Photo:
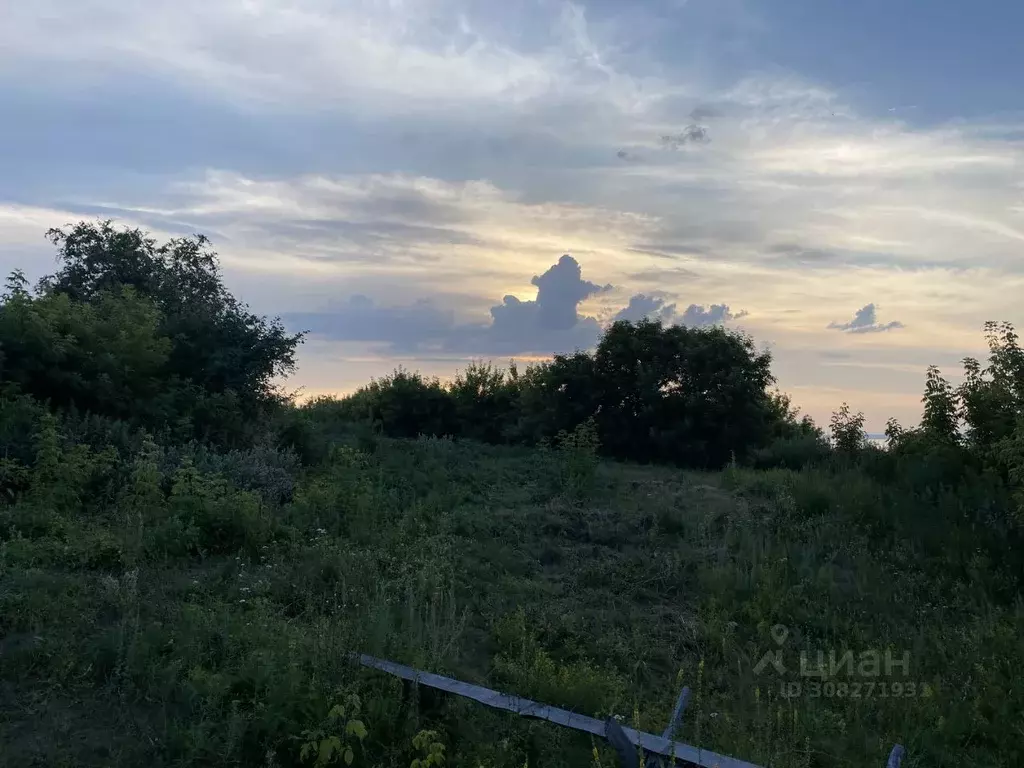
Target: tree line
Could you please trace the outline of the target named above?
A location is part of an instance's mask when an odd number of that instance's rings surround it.
[[[307,406],[311,411],[343,420],[366,420],[389,437],[415,437],[420,434],[497,443],[535,445],[548,442],[592,419],[603,454],[614,459],[702,468],[719,468],[729,463],[755,460],[769,445],[788,441],[813,450],[824,446],[822,433],[808,417],[799,418],[786,396],[774,389],[770,352],[757,350],[750,337],[718,327],[690,328],[646,320],[614,322],[604,333],[594,351],[555,356],[551,361],[532,364],[522,370],[513,362],[505,369],[486,363],[472,363],[446,383],[401,368],[342,399],[320,398]]]

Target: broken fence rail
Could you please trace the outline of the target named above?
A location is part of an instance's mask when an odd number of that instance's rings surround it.
[[[624,752],[622,742],[623,736],[633,748],[640,747],[646,752],[680,760],[686,763],[704,768],[763,768],[755,764],[676,741],[673,737],[681,728],[682,716],[689,699],[689,688],[684,687],[676,703],[670,722],[661,736],[621,726],[614,720],[603,721],[556,707],[536,702],[520,696],[504,694],[490,689],[367,655],[361,654],[354,657],[364,666],[380,670],[405,680],[473,700],[490,707],[504,710],[518,715],[540,719],[607,739],[630,765],[636,763],[636,756],[632,754],[632,761]],[[885,768],[899,768],[905,749],[897,743],[890,754]]]
[[[359,661],[362,665],[380,670],[404,679],[471,699],[488,706],[508,711],[523,716],[541,719],[560,725],[606,738],[606,722],[517,696],[504,694],[482,687],[366,655],[359,655]],[[678,759],[705,768],[762,768],[757,765],[710,751],[673,741],[666,737],[622,727],[622,731],[633,744],[653,753]],[[680,716],[686,703],[682,694],[676,708]]]

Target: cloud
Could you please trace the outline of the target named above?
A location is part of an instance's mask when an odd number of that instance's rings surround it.
[[[745,317],[748,313],[744,311],[733,313],[728,305],[722,304],[713,304],[706,308],[702,305],[690,304],[679,319],[679,324],[690,327],[701,327],[722,324],[728,321]]]
[[[708,307],[691,303],[682,313],[678,313],[676,303],[668,304],[665,299],[645,294],[636,294],[629,299],[629,304],[615,315],[613,320],[627,320],[633,322],[646,318],[657,320],[665,324],[675,324],[695,328],[723,324],[729,321],[745,317],[748,313],[744,311],[734,313],[727,304],[713,304]]]
[[[895,329],[900,329],[905,327],[902,322],[894,321],[884,324],[878,323],[875,303],[871,303],[857,310],[852,321],[844,323],[831,322],[827,328],[852,333],[868,333],[883,332]]]
[[[583,279],[581,267],[573,257],[564,255],[542,275],[532,277],[531,283],[537,290],[535,300],[523,300],[507,294],[501,303],[491,307],[491,323],[456,322],[454,312],[440,308],[427,298],[408,305],[380,306],[367,296],[359,295],[320,311],[286,313],[282,319],[295,330],[308,330],[314,335],[339,341],[377,342],[386,344],[392,352],[442,352],[468,354],[554,354],[590,348],[600,339],[601,327],[596,318],[580,315],[579,306],[584,300],[612,289],[611,285],[601,286]]]
[[[69,10],[58,0],[40,0],[30,8],[11,8],[0,34],[0,60],[14,76],[32,73],[35,79],[94,87],[109,83],[119,71],[155,73],[176,84],[204,90],[248,108],[325,109],[377,115],[442,114],[475,106],[506,114],[524,106],[544,106],[568,94],[603,94],[603,98],[626,108],[644,96],[637,83],[611,60],[583,9],[570,3],[526,3],[523,8],[505,8],[442,0],[379,2],[375,0],[299,0],[293,3],[229,1],[212,6],[199,0],[154,0],[145,10],[130,8],[114,0],[85,0]]]
[[[394,352],[411,352],[426,346],[450,333],[455,327],[454,314],[449,310],[440,309],[428,300],[420,300],[409,306],[379,306],[373,299],[357,293],[346,301],[317,312],[295,312],[286,314],[283,319],[291,327],[320,337],[346,341],[373,342],[387,342]]]
[[[591,282],[583,280],[581,268],[574,258],[566,254],[561,257],[558,262],[540,276],[534,276],[530,283],[538,288],[535,305],[537,313],[537,327],[543,330],[565,330],[574,326],[578,320],[577,309],[582,301],[598,293],[612,290],[612,285],[599,286]],[[532,302],[520,302],[518,306],[526,307]],[[497,325],[497,314],[494,321]]]
[[[531,283],[537,290],[535,299],[526,300],[507,294],[500,303],[491,307],[489,323],[457,322],[453,311],[441,309],[430,299],[421,299],[410,305],[382,306],[364,295],[354,295],[344,302],[331,304],[321,311],[285,313],[283,320],[293,330],[306,330],[316,337],[347,342],[373,342],[384,344],[393,353],[424,355],[435,354],[493,355],[556,354],[589,349],[597,344],[605,326],[595,318],[580,313],[580,305],[589,298],[613,290],[612,284],[600,285],[583,279],[580,264],[571,255],[564,255],[542,275],[532,277]],[[717,325],[745,316],[745,312],[734,313],[724,304],[703,305],[691,304],[681,313],[663,298],[644,294],[636,294],[611,319],[637,321],[649,317],[664,323],[698,327]]]
[[[706,128],[695,124],[691,124],[681,131],[674,134],[669,134],[661,136],[661,141],[662,145],[670,149],[675,150],[687,144],[702,143],[709,143],[710,139]]]
[[[621,148],[615,155],[620,159],[632,163],[642,162],[643,158],[640,156]]]
[[[444,343],[446,348],[498,354],[550,354],[565,353],[594,346],[600,337],[601,327],[596,318],[579,315],[579,306],[585,299],[612,289],[611,285],[600,286],[582,278],[582,269],[574,258],[567,254],[541,275],[532,277],[531,284],[537,288],[536,300],[522,300],[512,295],[505,295],[501,304],[491,307],[491,322],[489,326],[463,328]]]
[[[665,322],[671,322],[676,312],[676,304],[666,304],[665,299],[644,294],[636,294],[631,297],[627,306],[622,309],[613,317],[613,321],[626,320],[634,323],[644,319],[649,318]]]

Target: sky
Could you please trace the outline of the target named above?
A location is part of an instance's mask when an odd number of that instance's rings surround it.
[[[204,233],[214,242],[229,288],[253,309],[309,334],[288,387],[310,394],[347,392],[400,366],[445,378],[472,360],[536,359],[593,345],[611,320],[648,316],[692,326],[719,324],[745,332],[773,352],[779,387],[820,424],[844,401],[867,415],[867,429],[880,432],[889,416],[917,423],[926,366],[936,364],[956,382],[962,357],[983,355],[985,320],[1024,322],[1024,45],[1024,4],[1010,0],[638,0],[507,0],[153,0],[141,4],[112,0],[0,0],[0,269],[40,277],[56,267],[46,229],[97,217],[147,229],[159,238]]]

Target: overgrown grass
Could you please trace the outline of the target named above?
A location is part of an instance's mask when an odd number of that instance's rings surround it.
[[[942,513],[942,499],[923,500],[854,470],[739,470],[705,474],[598,462],[584,429],[548,450],[500,448],[435,439],[395,441],[374,435],[301,472],[286,455],[171,456],[148,444],[129,467],[116,467],[111,456],[45,442],[30,489],[0,513],[0,765],[276,766],[342,764],[401,767],[443,753],[448,766],[582,766],[615,764],[607,744],[554,726],[516,718],[355,667],[348,659],[352,651],[374,654],[598,716],[617,714],[641,728],[661,732],[683,683],[695,692],[679,739],[767,766],[882,766],[893,742],[907,745],[909,766],[1024,765],[1023,606],[979,552],[950,561],[941,541],[923,539],[909,522]],[[861,667],[827,680],[800,675],[801,650],[811,662],[852,651]],[[779,651],[785,671],[754,668],[767,651]],[[860,663],[876,652],[883,662],[875,676]],[[909,665],[885,670],[885,653]]]

